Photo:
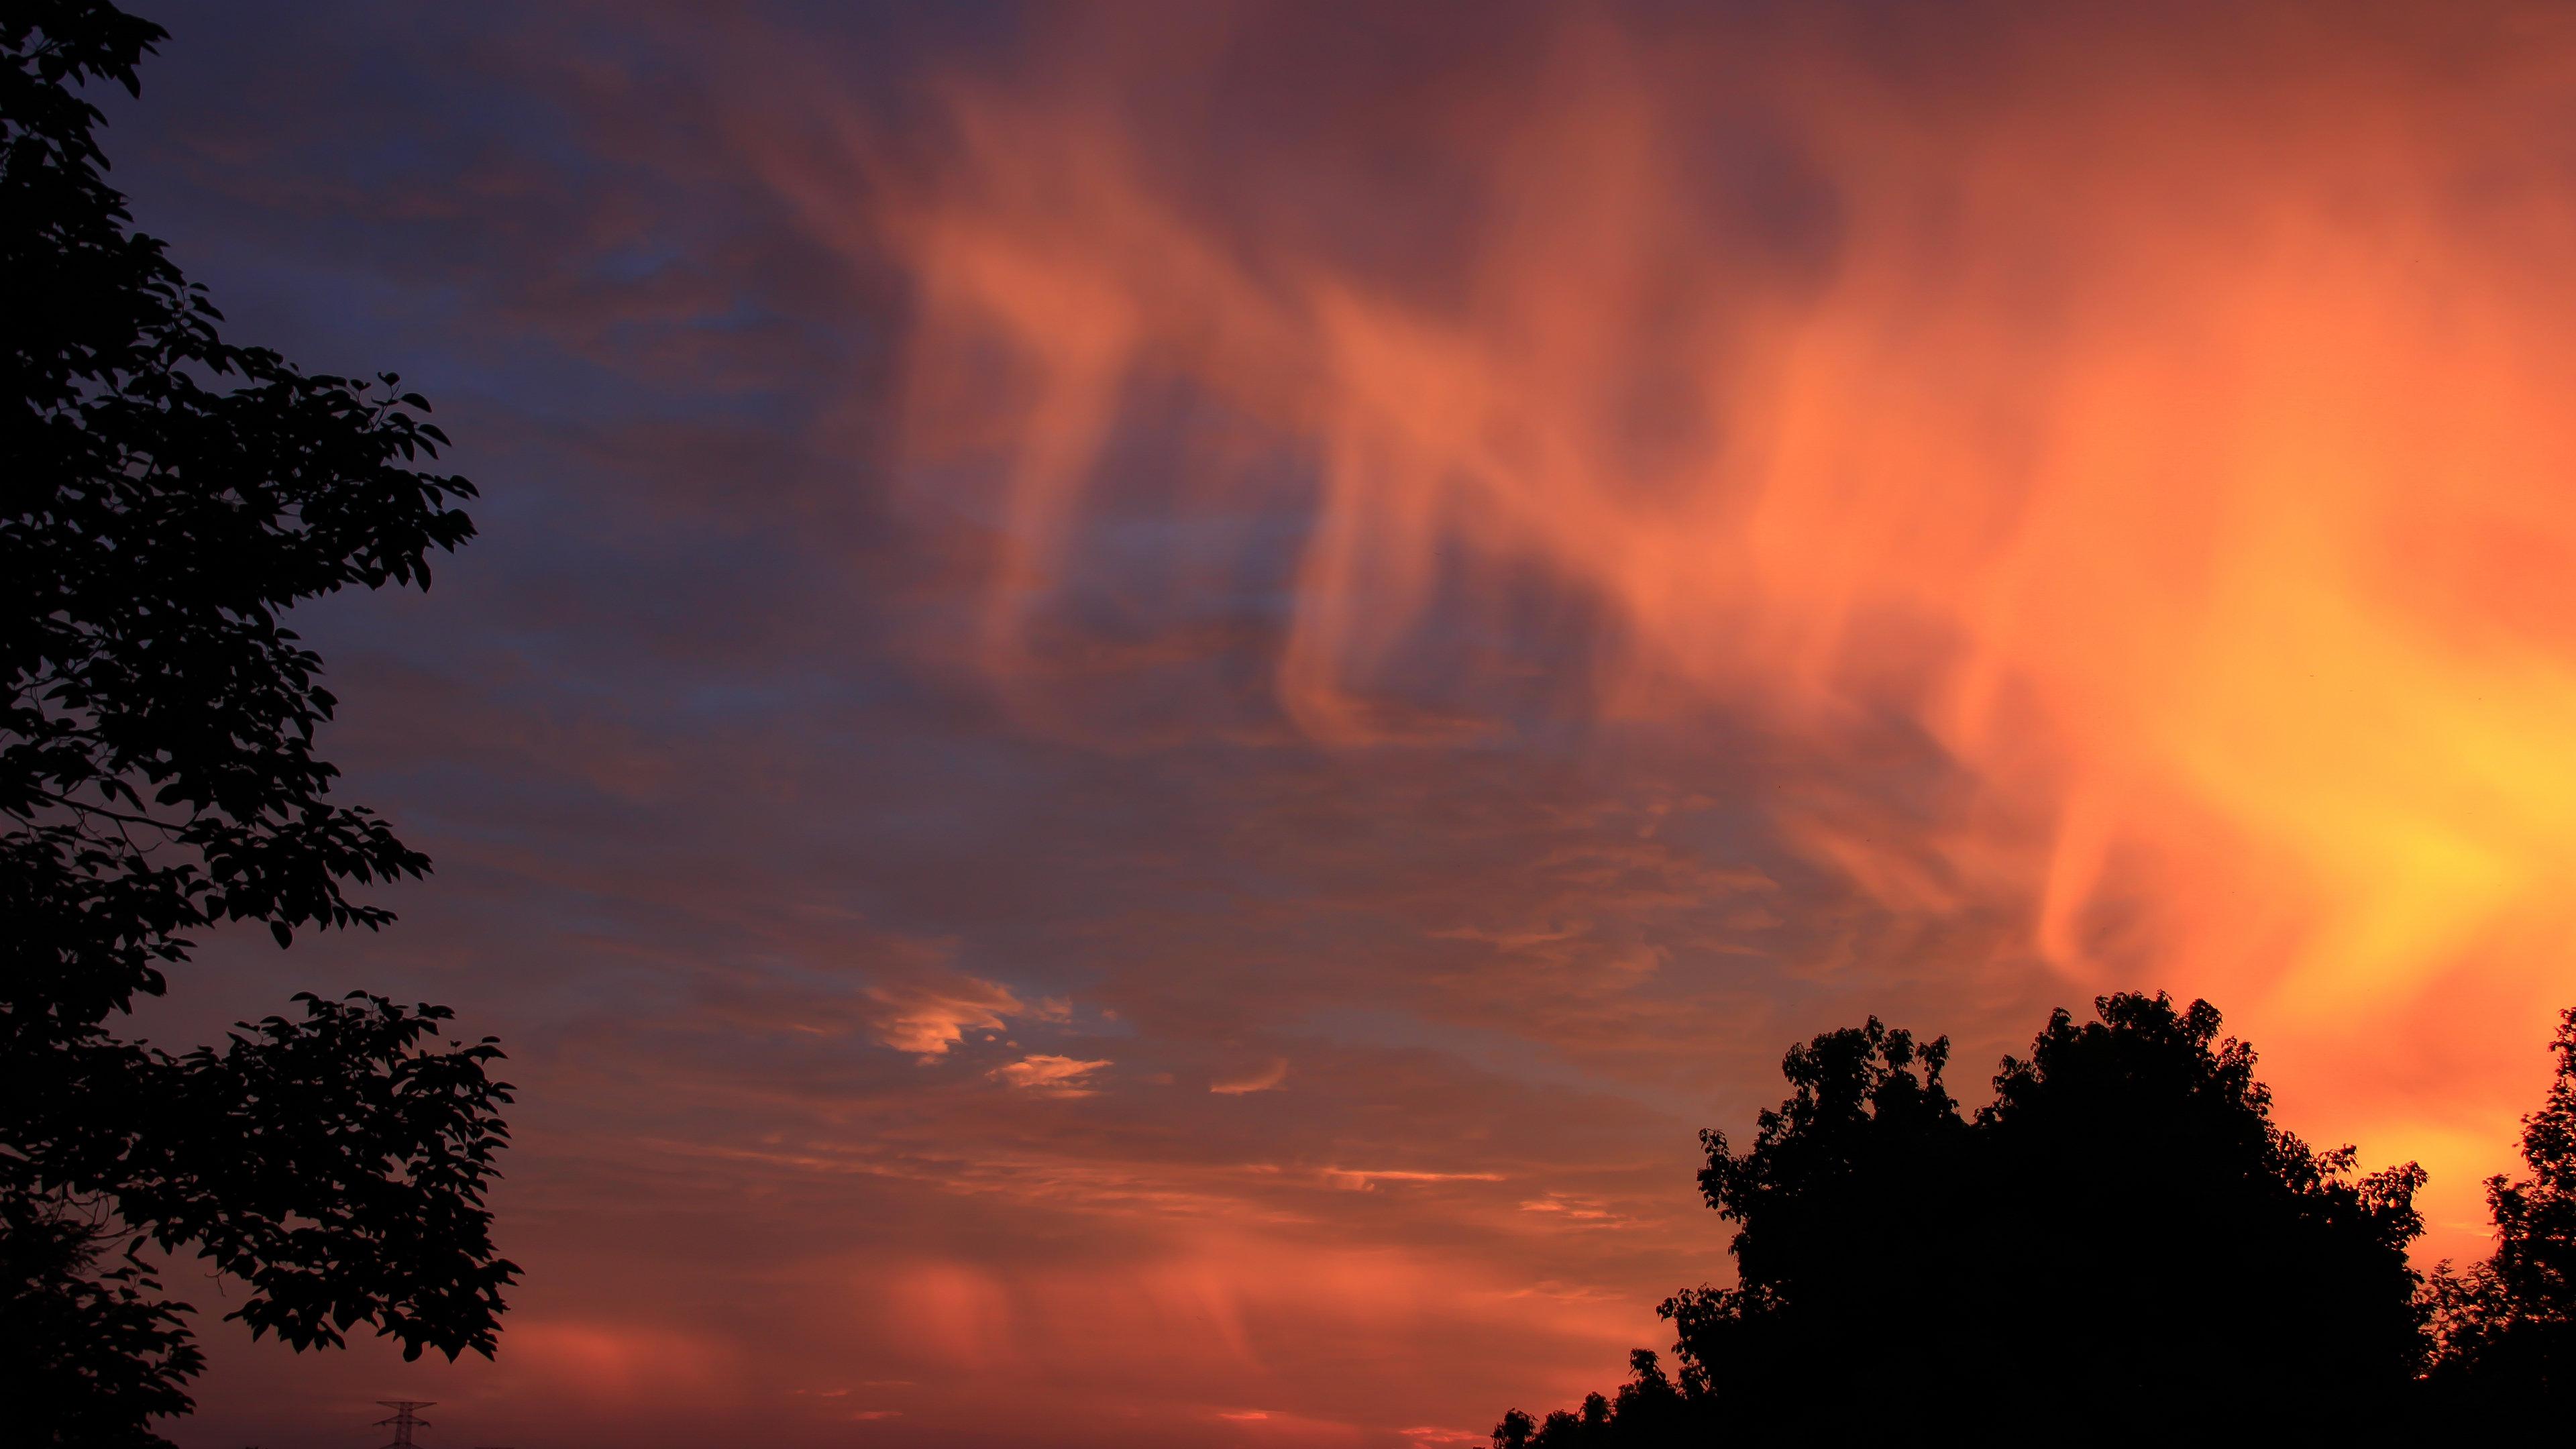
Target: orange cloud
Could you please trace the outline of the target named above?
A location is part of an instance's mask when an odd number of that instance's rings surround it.
[[[1355,1191],[1374,1191],[1379,1183],[1499,1182],[1504,1180],[1501,1174],[1486,1172],[1443,1172],[1408,1170],[1357,1170],[1328,1167],[1321,1170],[1323,1180],[1333,1186]]]
[[[925,1057],[944,1055],[970,1031],[1000,1031],[1006,1028],[1006,1015],[1022,1013],[1026,1008],[1012,992],[998,984],[948,972],[937,978],[866,988],[864,994],[875,1007],[868,1015],[878,1039],[892,1048]]]
[[[1962,777],[1938,815],[1897,821],[1885,796],[1783,791],[1771,825],[1809,858],[1911,919],[1961,918],[2002,898],[2026,913],[2018,948],[2086,989],[2146,980],[2226,1002],[2318,1131],[2408,1152],[2411,1083],[2354,1076],[2356,1045],[2389,1032],[2536,1035],[2565,980],[2556,964],[2576,926],[2576,585],[2576,444],[2559,420],[2576,371],[2564,250],[2576,209],[2531,135],[2571,78],[2568,15],[2514,7],[2512,35],[2455,17],[2335,8],[2027,16],[1995,49],[1949,55],[1950,80],[1875,72],[1831,14],[1645,37],[1569,19],[1526,74],[1467,76],[1405,117],[1474,214],[1437,284],[1361,264],[1331,235],[1246,221],[1247,194],[1176,165],[1120,85],[949,86],[947,149],[889,171],[865,210],[800,171],[788,187],[831,234],[862,235],[908,270],[917,309],[907,373],[907,456],[922,469],[987,464],[1007,528],[988,583],[980,647],[995,679],[1014,680],[1111,484],[1104,458],[1142,395],[1185,386],[1238,427],[1178,506],[1241,507],[1282,454],[1315,472],[1271,690],[1308,737],[1347,747],[1478,739],[1489,727],[1417,687],[1407,651],[1460,610],[1495,619],[1536,579],[1595,621],[1583,707],[1602,722],[1680,720],[1714,707],[1753,721],[1817,779],[1871,769],[1850,741],[1871,720],[1901,719]],[[2502,1152],[2511,1119],[2505,1074],[2454,1084]],[[1235,166],[1301,176],[1351,160],[1281,144]],[[1751,160],[1693,150],[1727,117],[1758,117]],[[1515,954],[1565,950],[1555,922],[1491,937]],[[1175,54],[1135,36],[1105,64],[1172,64]]]
[[[510,360],[461,417],[511,514],[428,613],[361,611],[336,751],[445,868],[365,957],[509,1039],[526,1109],[500,1210],[503,1247],[530,1268],[497,1363],[405,1364],[373,1343],[319,1360],[209,1331],[207,1441],[342,1433],[348,1400],[432,1398],[456,1442],[847,1443],[854,1411],[925,1443],[1057,1443],[1070,1423],[1140,1446],[1477,1441],[1505,1405],[1558,1406],[1611,1382],[1674,1286],[1726,1279],[1725,1230],[1692,1191],[1694,1127],[1746,1128],[1789,1041],[1869,1014],[1958,1038],[1962,1093],[2053,1004],[2132,984],[2210,994],[2258,1045],[2292,1127],[2433,1168],[2433,1253],[2478,1250],[2478,1191],[2538,1088],[2575,902],[2576,556],[2572,201],[2554,150],[2576,57],[2562,5],[1511,5],[1210,3],[1037,9],[1010,27],[683,7],[628,7],[605,47],[581,7],[528,7],[528,41],[457,56],[387,32],[359,64],[282,66],[277,94],[358,76],[421,137],[477,136],[456,231],[334,212],[369,177],[260,219],[250,190],[192,218],[230,256],[308,259],[410,301],[369,315]],[[354,943],[238,952],[217,932],[203,991],[150,1009],[255,1016]],[[188,162],[206,180],[310,171],[304,136],[347,131],[311,106]],[[276,53],[373,32],[365,21],[284,31]],[[514,95],[530,104],[447,106],[459,75]]]
[[[1108,1060],[1079,1060],[1057,1055],[1033,1055],[995,1069],[991,1075],[1015,1087],[1064,1096],[1090,1095],[1091,1089],[1084,1085],[1092,1073],[1112,1065]]]

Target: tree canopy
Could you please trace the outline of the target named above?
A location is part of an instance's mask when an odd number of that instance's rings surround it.
[[[1701,1185],[1709,1204],[1734,1225],[1735,1285],[1684,1290],[1661,1306],[1676,1335],[1676,1376],[1641,1349],[1620,1394],[1539,1419],[1515,1410],[1494,1431],[1497,1446],[1665,1445],[1731,1434],[1856,1438],[1895,1413],[1926,1428],[2016,1424],[2067,1440],[2309,1435],[2397,1423],[2421,1411],[2434,1299],[2405,1256],[2423,1226],[2412,1201],[2426,1177],[2412,1164],[2361,1175],[2350,1147],[2318,1152],[2276,1122],[2250,1046],[2228,1037],[2210,1005],[2127,993],[2098,1000],[2093,1022],[2054,1012],[2025,1056],[2002,1062],[1991,1103],[1964,1117],[1943,1081],[1950,1048],[1872,1020],[1792,1048],[1782,1064],[1792,1095],[1759,1118],[1749,1147],[1707,1131]],[[2491,1188],[2506,1235],[2496,1263],[2455,1290],[2461,1344],[2491,1341],[2563,1366],[2566,1308],[2568,1150],[2576,1108],[2567,1083],[2576,1019],[2571,1013],[2559,1088],[2525,1137],[2535,1179]]]
[[[2543,1106],[2523,1119],[2521,1151],[2529,1176],[2518,1179],[2499,1174],[2486,1182],[2487,1197],[2497,1242],[2491,1257],[2460,1275],[2439,1274],[2433,1286],[2436,1350],[2429,1386],[2433,1414],[2448,1423],[2498,1429],[2563,1427],[2576,1418],[2576,1007],[2564,1012],[2551,1047],[2556,1065]]]
[[[202,1366],[177,1305],[164,1300],[140,1249],[192,1247],[251,1290],[230,1316],[300,1347],[335,1344],[362,1323],[419,1352],[490,1351],[513,1265],[494,1253],[483,1196],[505,1137],[494,1042],[439,1042],[447,1009],[359,994],[238,1027],[224,1046],[173,1056],[108,1029],[139,995],[162,995],[201,928],[255,922],[286,946],[300,929],[384,925],[392,916],[348,888],[423,874],[429,864],[373,813],[331,798],[337,771],[316,749],[338,702],[320,683],[321,661],[282,620],[294,607],[349,587],[430,586],[430,557],[472,537],[467,480],[420,469],[447,441],[391,373],[369,380],[305,373],[272,351],[222,341],[219,312],[132,220],[107,173],[88,87],[111,83],[139,96],[138,65],[165,32],[98,0],[7,0],[0,26],[0,274],[9,320],[0,353],[0,918],[0,1340],[0,1400],[36,1443],[156,1443],[145,1421],[189,1407],[184,1385]]]

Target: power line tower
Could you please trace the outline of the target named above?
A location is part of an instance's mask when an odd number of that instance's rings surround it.
[[[416,1418],[416,1410],[434,1406],[434,1401],[378,1401],[381,1405],[396,1410],[392,1417],[377,1422],[376,1427],[393,1427],[395,1438],[382,1449],[413,1449],[414,1443],[412,1432],[416,1427],[429,1427],[429,1421]]]

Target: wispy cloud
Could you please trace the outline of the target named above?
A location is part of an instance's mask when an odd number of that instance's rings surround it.
[[[864,994],[874,1005],[869,1021],[879,1040],[894,1049],[926,1057],[944,1055],[970,1031],[1001,1031],[1007,1028],[1007,1017],[1026,1010],[1016,995],[1004,986],[972,977],[951,973],[936,979],[865,988]]]
[[[1400,1183],[1423,1184],[1461,1182],[1501,1182],[1504,1175],[1490,1172],[1445,1172],[1410,1170],[1361,1170],[1327,1167],[1320,1171],[1320,1178],[1330,1185],[1348,1190],[1373,1191],[1380,1183]]]
[[[1088,1096],[1094,1091],[1087,1083],[1092,1074],[1113,1064],[1110,1060],[1080,1060],[1058,1055],[1033,1055],[994,1069],[990,1075],[1017,1088],[1062,1096]]]
[[[1289,1071],[1289,1061],[1282,1057],[1272,1059],[1247,1073],[1220,1078],[1210,1083],[1209,1092],[1221,1095],[1241,1095],[1272,1090],[1283,1086]]]
[[[2345,941],[2439,944],[2484,919],[2554,929],[2562,704],[2565,429],[2513,437],[2487,422],[2553,414],[2576,369],[2552,332],[2566,196],[2516,117],[2553,115],[2576,44],[2490,55],[2445,9],[2270,8],[2166,6],[2118,35],[2218,16],[2211,43],[2305,79],[2245,95],[2183,63],[2162,103],[2110,83],[2201,54],[2102,41],[2113,8],[1858,4],[1777,29],[1745,7],[1608,6],[1570,51],[1549,6],[1201,5],[1178,27],[1109,7],[806,6],[300,7],[277,0],[155,0],[174,34],[111,132],[120,183],[251,341],[403,372],[430,394],[491,505],[427,602],[348,597],[310,610],[343,703],[331,753],[440,868],[385,937],[274,948],[219,932],[150,1025],[257,1017],[321,973],[445,1002],[508,1043],[523,1102],[503,1231],[543,1285],[496,1364],[418,1365],[421,1398],[511,1405],[521,1437],[843,1445],[859,1408],[942,1444],[1045,1442],[1110,1417],[1137,1446],[1434,1439],[1542,1384],[1607,1385],[1673,1286],[1725,1276],[1724,1232],[1692,1190],[1695,1127],[1746,1128],[1789,1041],[1872,1014],[1956,1039],[1962,1077],[2025,1043],[2046,1008],[2165,971],[2167,942],[2291,969],[2304,922],[2346,920]],[[2465,947],[2423,1013],[2442,1044],[2402,1071],[2370,1073],[2317,1004],[2411,999],[2394,958],[2372,993],[2202,982],[2254,1038],[2302,1129],[2423,1157],[2471,1234],[2532,1059],[2479,1049],[2498,1032],[2543,1040],[2552,950]],[[2276,527],[2357,591],[2284,633],[2196,627],[2131,670],[2166,625],[2125,586],[2236,519]],[[240,1359],[206,1381],[205,1439],[250,1443],[311,1383],[377,1388],[365,1348],[318,1363]],[[2373,300],[2398,277],[2446,287],[2397,405],[2369,405],[2370,346],[2297,365],[2315,339],[2423,334]],[[2273,457],[2240,490],[2186,415],[2223,404]],[[2231,553],[2186,576],[2303,607],[2299,577]],[[2458,890],[2363,850],[2392,838],[2460,842]],[[2531,264],[2494,308],[2458,247]],[[2208,479],[2209,526],[2162,526],[2174,479]],[[2244,230],[2164,248],[2165,228],[2246,202]],[[2499,471],[2491,488],[2381,487],[2458,473],[2455,439]],[[2261,237],[2307,238],[2275,312]],[[2266,892],[2240,852],[2331,867]],[[2263,699],[2329,708],[2328,727],[2277,735]],[[2113,526],[2063,483],[2138,484]],[[2246,342],[2243,374],[2205,373],[2194,335]],[[2446,813],[2502,790],[2509,833]],[[2317,430],[2255,426],[2283,387]],[[2197,257],[2217,269],[2174,295],[2144,285]],[[2099,979],[2033,930],[2080,931]],[[2406,200],[2475,197],[2470,228]],[[1859,34],[1906,41],[1798,68]],[[764,1388],[855,1381],[856,1402]],[[2347,155],[2319,211],[2312,159]]]

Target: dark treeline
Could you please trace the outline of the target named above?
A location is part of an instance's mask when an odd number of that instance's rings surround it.
[[[1723,1133],[1705,1132],[1704,1196],[1736,1230],[1737,1285],[1684,1290],[1660,1306],[1676,1335],[1673,1372],[1650,1350],[1632,1353],[1630,1382],[1539,1420],[1515,1408],[1493,1432],[1496,1449],[1530,1449],[1910,1437],[1953,1429],[2010,1429],[2051,1442],[2359,1438],[2536,1430],[2576,1420],[2576,1009],[2562,1018],[2549,1096],[2523,1123],[2527,1178],[2487,1183],[2497,1249],[2468,1271],[2414,1272],[2405,1251],[2423,1228],[2413,1200],[2426,1175],[2413,1164],[2362,1176],[2350,1147],[2320,1153],[2275,1122],[2249,1046],[2220,1034],[2220,1014],[2206,1003],[2122,994],[2097,1001],[2098,1022],[2054,1013],[2026,1058],[2004,1059],[1991,1103],[1965,1116],[1943,1082],[1949,1047],[1872,1021],[1790,1049],[1782,1067],[1793,1091],[1739,1154]]]

